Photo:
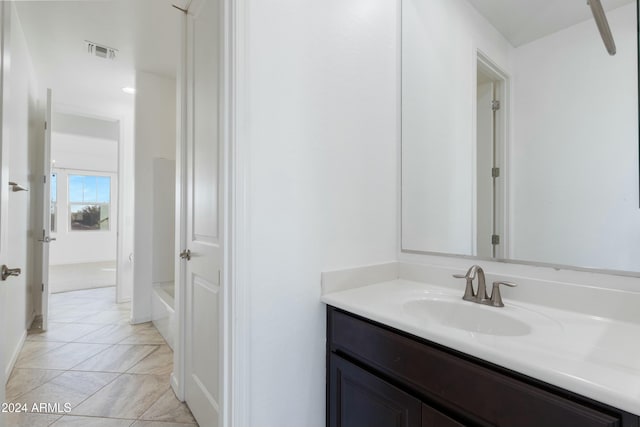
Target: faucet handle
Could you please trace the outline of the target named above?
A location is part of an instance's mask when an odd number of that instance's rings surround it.
[[[458,278],[472,279],[471,280],[475,279],[477,271],[482,269],[477,265],[473,265],[468,269],[467,273],[463,275],[461,274],[454,274],[453,277]]]
[[[502,300],[499,285],[503,285],[511,287],[516,287],[517,285],[516,283],[505,281],[494,281],[493,284],[491,296],[490,300],[489,305],[496,307],[504,307],[504,304]]]
[[[454,274],[453,277],[456,278],[466,279],[466,283],[465,292],[463,298],[465,300],[470,301],[474,301],[475,299],[475,293],[473,287],[473,277],[470,277],[467,273],[466,275],[460,274]]]

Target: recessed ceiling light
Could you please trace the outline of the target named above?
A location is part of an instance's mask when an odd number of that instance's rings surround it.
[[[132,95],[136,93],[136,89],[132,87],[126,87],[122,88],[122,90],[123,92],[128,94],[132,94]]]

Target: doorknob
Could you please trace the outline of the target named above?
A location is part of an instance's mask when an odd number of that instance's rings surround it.
[[[48,236],[42,239],[38,239],[39,242],[48,243],[52,241],[56,241],[58,239],[54,238],[51,238]]]
[[[4,282],[8,277],[13,276],[18,276],[22,273],[20,268],[9,269],[6,265],[2,265],[0,279]]]
[[[188,249],[181,251],[179,255],[179,256],[181,259],[185,259],[188,261],[192,260],[191,259],[191,251]]]

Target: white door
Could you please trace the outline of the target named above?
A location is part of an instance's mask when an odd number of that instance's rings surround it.
[[[9,25],[10,7],[4,0],[0,5],[0,121],[0,265],[5,265],[8,257],[7,246],[9,186],[8,184],[9,166],[7,149],[8,145],[7,131],[5,117],[7,113],[4,102],[5,98],[3,89],[7,80],[9,37],[10,30]],[[0,328],[0,403],[5,402],[5,389],[6,379],[5,374],[6,360],[4,355],[5,347],[4,331]],[[0,281],[0,322],[7,322],[4,316],[7,311],[6,307],[8,303],[6,293],[6,287],[12,282],[8,281]],[[0,410],[0,427],[5,427],[4,415]]]
[[[187,21],[186,157],[186,247],[190,252],[190,260],[185,259],[185,274],[183,282],[185,294],[185,400],[201,426],[215,427],[220,425],[222,344],[223,285],[220,281],[222,261],[222,216],[221,165],[219,129],[219,103],[220,49],[219,0],[195,0],[190,4]]]
[[[51,89],[47,89],[47,96],[45,118],[45,132],[43,148],[43,178],[41,182],[43,183],[42,220],[39,242],[41,242],[42,278],[42,329],[46,331],[48,329],[49,287],[49,260],[50,242],[56,239],[51,239],[50,235],[51,231],[51,129],[52,93]]]
[[[493,254],[492,236],[494,232],[493,221],[494,216],[493,207],[493,186],[492,169],[494,165],[494,151],[493,144],[494,138],[492,102],[494,98],[494,82],[478,70],[476,127],[477,131],[477,182],[476,194],[477,206],[477,239],[475,255],[485,258],[492,258]]]

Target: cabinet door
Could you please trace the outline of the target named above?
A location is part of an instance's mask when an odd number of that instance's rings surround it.
[[[465,427],[464,425],[452,419],[438,411],[423,403],[422,408],[422,427]]]
[[[422,411],[422,405],[419,400],[364,370],[334,354],[330,354],[329,399],[329,427],[421,427]]]

